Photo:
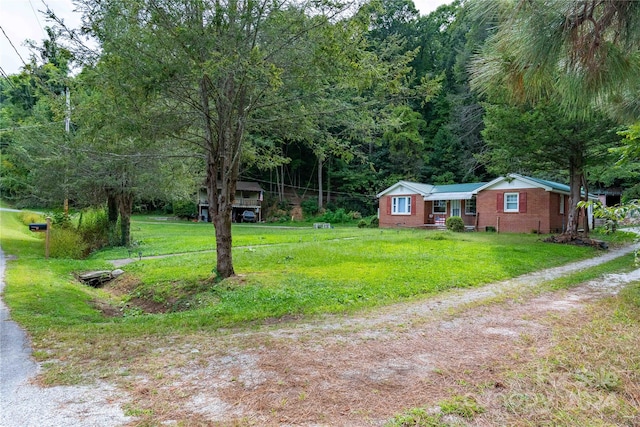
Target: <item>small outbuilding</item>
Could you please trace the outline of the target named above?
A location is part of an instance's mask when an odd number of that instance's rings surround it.
[[[238,181],[236,187],[236,191],[233,203],[232,218],[232,222],[242,222],[242,216],[245,211],[253,212],[257,221],[262,221],[262,212],[263,190],[260,185],[256,182]],[[209,206],[207,192],[206,188],[200,188],[198,195],[198,221],[211,222],[212,219],[209,210]],[[222,185],[218,182],[218,189]]]

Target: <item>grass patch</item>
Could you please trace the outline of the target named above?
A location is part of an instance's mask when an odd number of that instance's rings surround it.
[[[279,232],[282,243],[239,247],[234,252],[234,261],[239,277],[213,284],[202,281],[211,276],[215,254],[209,253],[169,258],[144,260],[128,266],[127,271],[141,280],[135,296],[167,302],[168,311],[178,311],[188,308],[201,310],[195,313],[182,313],[181,320],[196,319],[198,325],[225,326],[277,317],[346,312],[417,298],[455,287],[471,287],[516,276],[539,268],[558,265],[594,254],[591,248],[544,244],[535,236],[439,233],[434,241],[430,232],[408,231],[388,231],[351,229],[348,237],[323,238],[316,240],[301,241],[297,230],[287,239],[282,238],[283,230]],[[253,235],[254,241],[261,241],[260,236]]]
[[[5,300],[11,308],[12,317],[30,331],[38,359],[63,359],[60,370],[73,361],[84,369],[99,369],[104,360],[113,363],[148,352],[146,342],[150,337],[183,336],[199,330],[213,332],[223,327],[250,325],[270,319],[370,309],[399,301],[422,298],[455,287],[471,287],[592,256],[597,252],[592,248],[545,244],[535,235],[433,232],[417,230],[383,230],[348,227],[323,230],[238,225],[234,227],[234,262],[238,276],[215,284],[209,281],[215,261],[215,253],[190,253],[189,250],[208,250],[214,246],[212,225],[182,222],[156,221],[148,217],[136,217],[133,223],[134,236],[142,236],[140,246],[146,255],[176,252],[188,254],[162,259],[143,259],[125,267],[126,273],[120,280],[130,280],[124,290],[90,288],[77,283],[73,273],[113,268],[106,260],[128,256],[125,248],[102,251],[86,260],[44,259],[44,242],[19,221],[16,213],[0,212],[3,250],[16,258],[7,264]],[[122,317],[105,317],[96,301],[121,310]],[[70,381],[61,378],[52,365],[52,381]],[[150,310],[150,302],[163,309]]]
[[[399,415],[395,416],[385,424],[385,427],[444,427],[461,424],[457,422],[452,423],[444,416],[451,416],[463,418],[468,421],[473,420],[476,415],[483,413],[486,410],[478,404],[474,397],[470,396],[465,396],[455,395],[450,398],[442,401],[438,404],[438,408],[431,411],[425,408],[412,408]]]
[[[507,391],[502,397],[502,407],[508,415],[500,421],[510,425],[637,425],[640,415],[638,404],[640,377],[640,362],[637,355],[640,347],[640,306],[636,297],[640,292],[640,284],[636,283],[629,286],[617,296],[600,301],[591,308],[586,319],[577,319],[572,316],[555,320],[556,344],[546,357],[510,374],[505,384]]]
[[[554,290],[567,289],[585,282],[593,280],[601,277],[605,274],[614,273],[622,273],[631,271],[635,269],[633,254],[628,254],[599,265],[555,279],[552,281],[546,282],[539,287],[539,291],[546,290]]]
[[[41,249],[43,243],[17,224],[16,214],[3,212],[3,246],[7,252],[18,255],[19,261],[12,262],[8,274],[7,300],[19,321],[38,327],[76,324],[86,328],[110,321],[113,330],[130,333],[143,325],[150,332],[176,328],[224,327],[279,317],[348,312],[420,297],[456,287],[471,287],[588,257],[596,253],[592,248],[544,244],[534,235],[432,232],[417,230],[390,230],[343,228],[317,230],[312,228],[283,228],[239,225],[234,228],[234,263],[239,276],[219,283],[209,281],[215,261],[215,252],[189,253],[189,250],[208,250],[214,246],[213,227],[209,224],[154,220],[150,217],[135,217],[132,228],[145,255],[175,252],[188,255],[159,259],[145,259],[128,265],[123,280],[135,280],[135,285],[118,294],[115,300],[102,290],[93,290],[80,285],[73,279],[73,272],[110,268],[106,260],[129,255],[124,248],[101,251],[85,261],[43,260]],[[105,300],[120,306],[127,319],[106,319],[91,301]],[[144,319],[144,312],[170,312]]]

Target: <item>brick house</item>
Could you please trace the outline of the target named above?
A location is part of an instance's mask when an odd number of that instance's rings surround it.
[[[379,227],[442,227],[448,216],[461,216],[467,228],[484,231],[491,229],[502,232],[514,232],[523,233],[536,232],[541,233],[562,232],[565,226],[569,195],[569,185],[515,174],[510,174],[485,183],[476,183],[449,185],[431,185],[400,181],[377,195],[379,199]],[[589,219],[591,224],[591,211],[588,211]],[[590,195],[590,199],[597,200],[595,196]]]
[[[487,183],[475,183],[444,185],[434,185],[417,183],[405,181],[400,181],[377,195],[379,202],[379,227],[443,227],[448,216],[460,216],[467,227],[476,227],[476,200],[477,189]]]

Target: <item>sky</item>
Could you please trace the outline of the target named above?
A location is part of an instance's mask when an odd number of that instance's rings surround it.
[[[0,0],[0,75],[9,75],[18,73],[24,65],[23,61],[28,63],[32,52],[24,45],[27,39],[35,41],[39,44],[46,38],[45,27],[53,25],[46,20],[42,12],[47,9],[45,4],[64,20],[69,27],[77,27],[80,22],[80,15],[74,12],[74,7],[71,0]],[[428,14],[441,5],[450,3],[454,0],[414,0],[415,5],[422,15]]]

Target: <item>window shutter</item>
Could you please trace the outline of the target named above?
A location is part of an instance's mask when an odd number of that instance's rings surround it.
[[[417,211],[416,202],[416,195],[414,194],[415,195],[411,195],[411,210],[410,214],[413,215],[415,215]]]
[[[496,209],[497,207],[497,212],[503,212],[504,208],[504,193],[498,193],[497,196],[497,204]]]
[[[520,193],[519,194],[519,213],[526,213],[527,211],[527,194],[526,192],[522,192]]]
[[[391,215],[392,205],[392,197],[390,196],[387,197],[387,202],[386,213],[387,215]]]

